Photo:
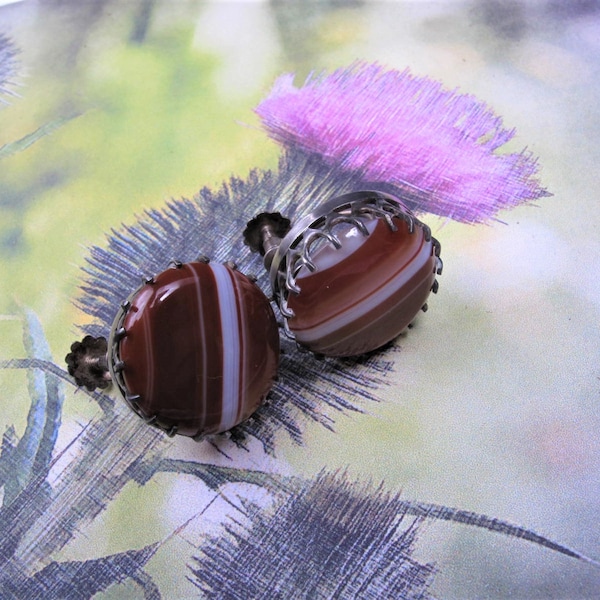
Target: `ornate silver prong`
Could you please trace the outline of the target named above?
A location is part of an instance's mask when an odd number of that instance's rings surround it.
[[[428,304],[426,302],[421,308],[421,309],[423,312],[427,312],[428,308]]]
[[[437,280],[434,280],[434,281],[431,288],[432,293],[437,294],[439,288],[439,284]]]
[[[441,275],[443,270],[443,263],[442,259],[438,256],[436,256],[437,261],[436,272],[439,275]]]
[[[297,272],[297,266],[299,261],[301,261],[301,255],[296,255],[291,259],[286,273],[285,280],[285,286],[287,290],[295,294],[299,294],[301,290],[299,286],[295,283],[295,276]]]
[[[280,311],[282,315],[286,320],[295,316],[293,311],[289,308],[287,303],[287,299],[282,299],[282,300],[279,306]]]
[[[126,300],[122,302],[120,306],[123,311],[126,312],[130,309],[131,305],[131,302],[128,300]]]
[[[326,231],[315,230],[311,230],[308,234],[304,236],[304,243],[302,253],[303,258],[310,260],[308,257],[311,247],[316,243],[324,239],[334,246],[335,250],[341,248],[341,241],[334,235]]]
[[[312,260],[308,256],[303,254],[301,258],[302,263],[308,270],[312,272],[316,271],[316,266]]]
[[[179,269],[183,267],[183,262],[179,260],[175,259],[174,259],[170,261],[169,266],[171,266],[177,269]]]
[[[366,237],[370,235],[370,233],[364,222],[356,216],[347,216],[341,215],[330,219],[328,222],[328,229],[331,234],[333,228],[340,223],[349,223],[355,227]]]
[[[226,261],[224,264],[232,270],[236,271],[238,268],[236,263],[232,261]]]
[[[287,338],[291,340],[296,341],[295,335],[293,334],[289,328],[289,324],[287,318],[284,322],[284,329],[283,327],[284,334]]]
[[[313,230],[304,238],[304,246],[300,255],[300,260],[306,267],[309,271],[313,272],[316,270],[316,266],[310,257],[310,252],[312,245],[323,239],[324,239],[333,245],[335,249],[341,249],[341,241],[333,234],[326,231],[319,231]],[[297,273],[297,265],[295,264],[291,270],[294,280],[291,285],[297,288],[295,281],[295,277]],[[294,293],[299,293],[299,289]],[[288,279],[286,283],[290,280]]]
[[[166,435],[167,433],[168,437],[173,437],[177,434],[178,428],[177,424],[173,425],[167,430],[166,431]]]
[[[124,370],[125,366],[125,364],[121,359],[114,364],[113,369],[115,372],[116,373],[120,373]]]
[[[392,216],[386,212],[383,216],[383,217],[386,223],[391,230],[392,232],[396,232],[398,229],[396,225],[393,220]]]
[[[117,342],[121,341],[125,336],[126,338],[127,333],[124,327],[120,327],[115,333],[114,337],[114,341]]]
[[[210,263],[210,259],[208,256],[201,254],[197,257],[196,261],[201,263],[208,264]]]
[[[154,276],[146,275],[142,277],[142,280],[144,284],[153,284],[155,280],[154,281]]]

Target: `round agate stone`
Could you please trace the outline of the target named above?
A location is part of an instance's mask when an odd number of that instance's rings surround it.
[[[333,228],[332,232],[339,242],[339,249],[329,241],[322,243],[310,254],[312,271],[306,266],[302,266],[295,276],[295,283],[299,291],[289,293],[286,306],[294,313],[288,320],[288,325],[297,342],[315,353],[330,356],[353,356],[377,349],[397,337],[411,322],[423,307],[434,285],[438,262],[431,236],[417,221],[411,228],[405,219],[393,217],[394,228],[383,218],[362,216],[363,231],[350,223],[341,223]]]
[[[112,348],[117,356],[113,357],[112,366],[116,379],[132,408],[149,422],[169,432],[198,438],[228,430],[249,417],[260,405],[274,382],[278,365],[279,345],[278,327],[269,301],[255,284],[243,274],[226,265],[201,262],[191,262],[168,269],[143,285],[125,305]]]

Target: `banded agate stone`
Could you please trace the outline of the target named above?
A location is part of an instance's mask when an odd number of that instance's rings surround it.
[[[288,325],[297,342],[315,353],[330,356],[353,356],[377,349],[395,338],[408,326],[425,303],[435,283],[435,275],[438,264],[432,239],[421,226],[415,224],[412,233],[405,219],[393,217],[395,232],[384,219],[372,217],[363,220],[367,233],[350,224],[338,224],[333,232],[341,244],[338,249],[330,243],[323,243],[309,256],[315,268],[312,272],[305,266],[301,267],[295,277],[295,283],[301,290],[297,293],[290,293],[286,304],[293,314],[288,320]]]
[[[113,346],[119,362],[119,375],[126,398],[134,410],[149,422],[167,431],[197,438],[226,431],[248,418],[261,404],[275,380],[279,356],[279,338],[277,324],[269,301],[255,284],[243,274],[225,265],[191,261],[168,269],[141,287],[125,306],[120,338]]]

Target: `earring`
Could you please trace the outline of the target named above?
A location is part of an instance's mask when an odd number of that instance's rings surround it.
[[[251,279],[239,272],[232,263],[214,264],[203,256],[194,262],[182,263],[175,260],[169,268],[155,277],[148,278],[119,308],[108,340],[86,336],[82,342],[75,342],[66,358],[69,371],[78,384],[92,390],[96,387],[105,388],[112,381],[132,409],[148,423],[165,431],[171,436],[177,433],[197,439],[226,431],[248,418],[262,403],[276,378],[279,356],[279,336],[277,323],[269,301]]]
[[[261,253],[270,276],[272,291],[283,317],[285,333],[303,347],[318,355],[335,356],[353,356],[377,349],[394,339],[412,322],[418,311],[427,309],[426,301],[431,291],[437,292],[438,284],[435,276],[442,273],[441,247],[426,225],[414,217],[398,198],[386,193],[362,191],[339,196],[328,201],[290,227],[290,221],[277,213],[262,213],[249,222],[244,234],[245,243],[253,250]]]

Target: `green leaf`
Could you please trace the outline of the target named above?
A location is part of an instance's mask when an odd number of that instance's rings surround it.
[[[12,425],[8,427],[3,435],[0,447],[0,487],[5,485],[14,471],[13,463],[14,463],[15,452],[18,441],[14,426]]]
[[[31,133],[18,140],[6,144],[0,147],[0,159],[2,159],[24,150],[42,138],[51,134],[68,122],[78,117],[82,113],[77,113],[71,115],[59,118],[49,122]]]
[[[27,372],[29,394],[31,402],[25,431],[11,455],[13,470],[5,475],[5,487],[4,504],[9,505],[35,476],[45,477],[60,425],[64,395],[61,382],[53,375],[37,368],[30,368]],[[25,308],[23,316],[23,342],[29,360],[51,361],[51,353],[41,324],[33,311]]]

